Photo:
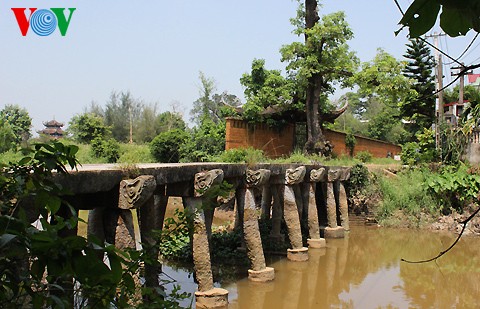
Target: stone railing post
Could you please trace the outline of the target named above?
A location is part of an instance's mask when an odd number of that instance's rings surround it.
[[[337,221],[337,206],[334,191],[334,183],[338,180],[341,173],[341,169],[333,168],[328,170],[327,179],[327,215],[328,225],[325,229],[325,238],[344,238],[344,227],[338,226]]]
[[[272,229],[270,235],[270,239],[273,243],[282,244],[284,243],[284,236],[281,232],[281,225],[283,214],[283,196],[281,193],[281,186],[272,184],[270,189],[271,189],[273,199],[272,216]]]
[[[274,280],[274,269],[270,267],[266,267],[266,264],[259,230],[258,219],[254,195],[253,188],[263,186],[269,181],[271,171],[265,169],[261,169],[256,171],[248,170],[246,172],[246,189],[244,207],[244,216],[243,229],[247,250],[247,254],[250,260],[251,268],[248,271],[250,281],[263,282]]]
[[[261,214],[261,218],[265,219],[269,219],[271,218],[272,200],[272,194],[270,186],[267,184],[262,186],[262,191],[261,210],[262,210]]]
[[[308,261],[308,248],[304,247],[302,238],[299,214],[294,191],[294,185],[297,185],[303,181],[306,173],[306,168],[302,166],[295,169],[287,169],[285,176],[284,201],[284,218],[287,226],[289,239],[293,249],[287,249],[287,258],[292,261]]]
[[[307,241],[309,248],[323,248],[327,245],[325,239],[320,237],[320,232],[318,216],[318,212],[316,200],[315,195],[316,186],[317,182],[323,181],[326,179],[327,173],[324,167],[317,169],[312,169],[310,173],[309,182],[309,188],[308,209],[307,207],[308,217],[309,237]]]
[[[197,308],[220,308],[228,306],[228,291],[220,288],[214,288],[209,246],[209,242],[207,234],[207,228],[205,222],[205,216],[203,210],[203,196],[212,186],[222,183],[224,174],[222,170],[217,169],[195,174],[194,183],[194,197],[188,197],[184,198],[185,205],[188,210],[192,212],[194,228],[192,239],[193,247],[193,256],[195,273],[198,284],[198,290],[195,294]]]
[[[349,223],[348,202],[346,192],[344,185],[344,182],[348,180],[350,177],[350,173],[351,169],[349,168],[344,168],[341,173],[339,177],[339,203],[340,219],[341,225],[344,229],[345,231],[349,231]]]

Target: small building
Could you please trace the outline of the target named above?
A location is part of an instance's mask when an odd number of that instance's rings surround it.
[[[64,132],[62,128],[64,124],[55,120],[51,120],[47,122],[43,122],[45,128],[37,133],[48,136],[52,138],[57,139],[62,138],[64,134]]]
[[[447,123],[455,126],[459,123],[459,119],[465,108],[469,103],[468,101],[464,101],[464,103],[454,102],[444,104],[444,118],[446,122]]]

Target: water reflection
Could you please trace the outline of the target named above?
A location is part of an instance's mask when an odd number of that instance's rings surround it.
[[[449,246],[453,240],[453,236],[422,231],[367,228],[368,227],[352,227],[346,239],[328,239],[326,249],[309,251],[310,261],[296,263],[281,259],[268,263],[276,270],[276,277],[273,282],[260,284],[251,282],[245,278],[222,288],[229,289],[230,308],[355,308],[477,308],[477,297],[480,291],[480,238],[463,238],[454,249],[435,263],[421,264],[408,264],[400,262],[401,257],[412,260],[430,258]],[[180,279],[183,288],[192,293],[196,286]]]

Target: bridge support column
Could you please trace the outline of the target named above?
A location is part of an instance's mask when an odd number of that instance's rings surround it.
[[[147,254],[151,262],[145,263],[145,285],[148,287],[160,287],[158,277],[161,271],[161,265],[158,260],[159,249],[157,240],[152,235],[152,230],[162,230],[165,213],[168,200],[168,196],[162,195],[153,195],[139,210],[138,214],[141,238],[142,243]]]
[[[258,219],[253,191],[255,187],[259,187],[264,185],[268,182],[270,175],[270,171],[268,170],[262,169],[257,171],[247,170],[246,175],[246,189],[244,207],[244,221],[243,226],[244,234],[247,250],[247,254],[250,260],[251,268],[248,271],[250,281],[263,282],[274,280],[274,269],[266,266],[258,223]]]
[[[283,244],[285,240],[284,234],[281,234],[281,223],[283,215],[283,197],[281,193],[281,188],[277,185],[272,185],[271,190],[273,199],[272,218],[272,229],[270,235],[271,242]]]
[[[342,172],[339,177],[339,204],[340,218],[341,226],[346,230],[344,231],[348,231],[350,230],[349,226],[349,222],[348,203],[346,192],[344,185],[344,182],[348,180],[350,177],[350,168],[347,168],[342,170]]]
[[[338,226],[337,219],[337,205],[335,197],[334,188],[334,182],[337,181],[341,172],[339,169],[329,169],[327,179],[328,180],[327,185],[327,211],[328,227],[325,228],[325,238],[344,238],[344,227]]]
[[[272,207],[271,202],[272,204],[272,194],[270,186],[267,184],[262,187],[262,193],[261,208],[262,212],[261,214],[261,218],[266,219],[270,219],[271,215],[271,211]]]
[[[220,288],[214,288],[209,246],[209,243],[205,221],[205,215],[203,211],[203,200],[202,196],[214,185],[221,183],[223,180],[223,170],[212,170],[207,172],[196,173],[194,183],[194,197],[189,197],[183,198],[187,208],[194,213],[194,230],[192,238],[193,248],[193,256],[195,273],[198,284],[198,290],[195,294],[197,308],[226,308],[228,305],[228,291]]]
[[[298,209],[293,186],[298,184],[303,181],[306,171],[306,167],[302,166],[295,169],[287,169],[285,177],[284,202],[284,218],[287,226],[290,242],[292,246],[292,249],[287,249],[287,258],[292,261],[308,261],[308,248],[303,247],[303,243]]]
[[[315,195],[316,183],[326,178],[326,172],[325,168],[320,168],[316,170],[311,170],[310,175],[308,206],[307,210],[308,214],[309,237],[307,240],[309,248],[322,248],[326,247],[326,243],[325,239],[320,237],[320,233],[318,216],[318,212],[316,200]]]

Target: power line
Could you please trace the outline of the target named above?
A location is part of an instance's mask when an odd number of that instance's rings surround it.
[[[422,40],[425,43],[439,52],[445,56],[450,59],[454,62],[460,65],[464,65],[452,57],[447,53],[446,53],[429,42],[423,38],[422,37],[418,37],[418,39]],[[403,17],[405,15],[399,3],[398,4],[398,0],[393,0]],[[420,10],[427,2],[425,1],[419,9]],[[402,27],[399,31],[401,30],[406,26],[402,26]]]
[[[480,33],[477,32],[475,36],[470,43],[462,53],[458,58],[457,56],[457,61],[459,61],[465,54],[470,48],[473,44],[477,38]],[[450,63],[446,63],[445,65],[449,65],[455,63],[453,62],[448,62]]]

